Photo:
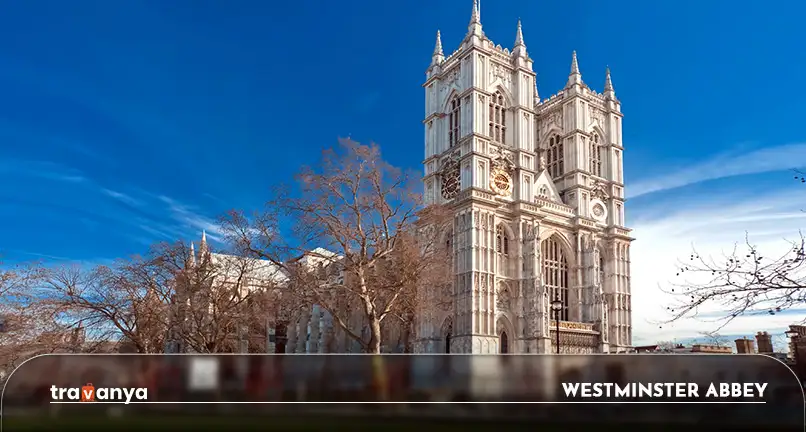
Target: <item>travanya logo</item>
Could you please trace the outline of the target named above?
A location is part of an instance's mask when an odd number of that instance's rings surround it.
[[[109,388],[103,387],[95,388],[91,382],[80,388],[61,388],[54,385],[50,388],[53,401],[78,402],[118,402],[128,404],[134,401],[145,401],[148,399],[147,394],[147,388],[123,388],[117,387]]]

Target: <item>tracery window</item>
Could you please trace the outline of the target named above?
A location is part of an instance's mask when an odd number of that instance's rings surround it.
[[[500,92],[496,92],[490,99],[489,108],[489,135],[494,142],[505,144],[506,128],[506,119],[504,101],[504,97]]]
[[[450,103],[449,120],[449,135],[448,137],[449,147],[453,147],[458,143],[460,136],[461,105],[460,99],[458,97],[454,97]]]
[[[549,138],[549,143],[547,151],[547,169],[552,178],[557,178],[564,174],[564,162],[563,158],[564,150],[562,141],[559,135],[555,135]]]
[[[567,259],[561,244],[556,238],[552,237],[542,242],[541,247],[541,251],[543,263],[543,278],[544,284],[549,291],[550,301],[559,298],[563,304],[559,316],[560,320],[567,321],[569,317],[569,276]],[[552,318],[557,317],[554,314]]]
[[[602,176],[602,148],[600,144],[599,134],[594,133],[591,137],[590,140],[589,161],[591,174],[598,176]]]
[[[496,252],[500,254],[507,255],[509,254],[509,239],[504,230],[502,225],[499,225],[496,230]]]

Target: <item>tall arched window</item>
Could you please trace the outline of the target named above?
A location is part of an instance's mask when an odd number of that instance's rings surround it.
[[[567,260],[564,253],[562,246],[558,240],[553,237],[542,242],[541,246],[541,250],[543,262],[543,278],[544,284],[549,291],[550,301],[559,298],[562,302],[563,306],[560,312],[560,320],[567,321],[569,317],[569,277]]]
[[[503,95],[498,91],[491,96],[489,106],[489,135],[494,142],[505,144],[506,128],[506,119],[504,101]]]
[[[496,252],[505,255],[509,255],[509,239],[503,227],[504,226],[499,225],[496,230]]]
[[[598,134],[592,133],[590,140],[590,148],[589,153],[590,171],[592,175],[598,176],[602,176],[602,149],[600,144],[600,140]]]
[[[454,97],[450,103],[449,120],[449,138],[448,136],[449,147],[453,147],[457,144],[460,137],[461,103],[459,97]]]
[[[557,178],[564,174],[564,165],[563,156],[564,150],[562,141],[559,135],[555,135],[549,138],[549,143],[547,151],[547,169],[552,178]]]

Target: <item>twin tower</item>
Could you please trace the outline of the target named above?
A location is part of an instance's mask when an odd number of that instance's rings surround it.
[[[447,204],[456,212],[452,226],[446,227],[440,239],[452,258],[455,275],[449,303],[435,302],[418,313],[416,351],[423,352],[487,353],[577,353],[624,352],[631,348],[630,230],[625,227],[623,168],[622,112],[607,70],[603,92],[597,93],[583,82],[575,52],[565,88],[545,100],[539,97],[532,65],[519,23],[512,51],[495,44],[483,33],[478,2],[474,1],[469,28],[459,48],[446,57],[438,34],[425,85],[425,131],[424,190],[426,202]]]

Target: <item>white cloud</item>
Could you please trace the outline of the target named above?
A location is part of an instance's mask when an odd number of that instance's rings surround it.
[[[141,201],[121,192],[116,191],[104,188],[101,188],[101,192],[111,197],[128,205],[137,207],[143,204]]]
[[[222,230],[220,224],[213,219],[201,215],[196,209],[181,203],[171,198],[164,196],[158,198],[167,205],[172,218],[181,223],[195,229],[206,231],[207,237],[211,240],[217,242],[222,242],[223,238]]]
[[[632,280],[634,343],[651,343],[661,340],[680,339],[698,336],[701,332],[716,330],[721,325],[712,314],[709,318],[685,319],[659,328],[658,322],[670,318],[666,309],[680,300],[662,291],[659,286],[669,287],[669,282],[684,282],[675,277],[677,261],[690,257],[693,245],[701,256],[715,256],[731,251],[736,243],[744,241],[745,235],[767,256],[784,253],[789,246],[787,239],[795,240],[806,219],[806,213],[800,211],[802,200],[792,198],[804,194],[803,189],[777,190],[777,192],[758,195],[732,196],[720,199],[718,193],[696,197],[688,196],[679,202],[664,200],[655,202],[658,208],[675,210],[657,214],[651,218],[638,218],[634,224],[633,234],[636,239],[631,248],[631,276]],[[719,331],[723,334],[747,334],[784,328],[803,319],[797,315],[759,315],[739,317]],[[653,213],[651,208],[638,210],[638,215]],[[703,312],[715,312],[714,308]]]
[[[784,170],[795,168],[806,159],[806,142],[781,146],[764,148],[738,154],[724,154],[681,170],[671,172],[667,175],[644,180],[639,180],[630,184],[626,192],[627,198],[632,198],[647,194],[681,187],[705,181],[744,175]]]

